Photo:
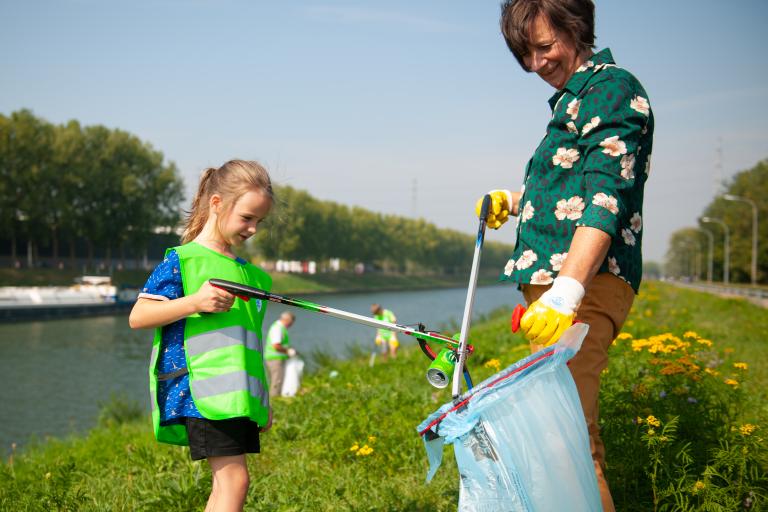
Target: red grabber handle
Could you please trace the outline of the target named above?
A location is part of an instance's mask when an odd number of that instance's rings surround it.
[[[222,285],[216,284],[211,283],[211,286],[221,289],[230,293],[241,299],[246,302],[250,300],[250,296],[243,295],[236,293],[236,290]]]
[[[519,304],[514,308],[511,317],[511,330],[516,333],[520,327],[520,321],[522,317],[526,311],[526,309],[523,305]]]

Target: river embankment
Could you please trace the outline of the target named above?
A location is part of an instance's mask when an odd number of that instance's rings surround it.
[[[618,510],[638,512],[684,503],[680,510],[741,510],[746,499],[751,510],[765,510],[767,451],[764,441],[768,408],[767,404],[768,365],[765,356],[766,311],[743,300],[728,299],[656,283],[646,283],[612,351],[610,363],[602,378],[601,409],[609,478]],[[365,353],[345,360],[329,358],[305,378],[299,396],[274,400],[275,425],[262,439],[262,453],[248,458],[252,479],[246,509],[256,511],[328,510],[455,510],[458,496],[458,472],[448,449],[443,466],[429,485],[423,483],[428,463],[415,426],[450,399],[450,390],[431,388],[423,376],[428,362],[416,347],[404,347],[398,358],[369,367]],[[205,462],[190,462],[187,449],[155,444],[146,412],[117,401],[103,409],[98,425],[87,435],[46,441],[6,458],[0,468],[0,510],[194,510],[204,508],[211,475]],[[471,334],[475,350],[469,361],[475,383],[526,355],[527,343],[509,331],[509,309],[476,321]]]
[[[270,272],[273,282],[272,292],[283,294],[320,293],[337,293],[392,290],[406,290],[455,287],[467,285],[469,275],[468,271],[451,274],[433,274],[417,273],[409,274],[373,271],[358,273],[344,271],[309,274],[278,272]],[[70,269],[42,268],[28,269],[0,268],[0,286],[35,286],[55,287],[71,286],[83,273]],[[152,270],[116,270],[112,272],[98,271],[88,272],[93,275],[108,275],[118,289],[139,289],[145,282]],[[479,276],[479,284],[491,284],[497,280],[498,274],[497,269],[484,269]]]

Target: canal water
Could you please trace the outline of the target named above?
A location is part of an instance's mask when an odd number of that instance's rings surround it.
[[[0,324],[0,455],[6,456],[13,442],[22,447],[32,438],[40,439],[83,432],[95,424],[101,406],[114,394],[140,403],[148,409],[147,368],[152,336],[152,331],[134,331],[128,327],[126,315],[79,319]],[[369,316],[371,303],[378,303],[395,312],[399,324],[425,323],[428,329],[439,330],[460,324],[466,297],[466,288],[451,289],[318,295],[304,295],[300,297],[330,307]],[[348,357],[355,350],[371,351],[375,329],[319,314],[271,303],[268,308],[264,331],[286,309],[296,314],[296,322],[290,331],[292,344],[305,359],[316,351],[340,358]],[[502,306],[513,306],[523,299],[512,285],[494,285],[477,288],[474,307],[474,318]],[[399,338],[403,345],[415,344],[415,339],[401,334]]]

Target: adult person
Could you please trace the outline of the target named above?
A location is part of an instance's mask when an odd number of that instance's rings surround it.
[[[535,73],[557,91],[548,101],[553,113],[544,137],[526,167],[521,191],[491,190],[492,204],[487,220],[490,227],[499,228],[511,214],[518,216],[517,245],[500,278],[519,284],[529,308],[520,323],[533,348],[554,343],[576,317],[591,328],[582,348],[569,364],[576,383],[589,432],[592,455],[604,510],[615,510],[605,475],[605,453],[598,426],[598,397],[601,372],[608,366],[608,349],[624,323],[641,281],[642,264],[641,255],[643,187],[648,175],[654,125],[647,94],[635,76],[616,65],[608,48],[594,54],[594,3],[590,0],[508,0],[502,4],[501,31],[509,49],[525,71]]]
[[[269,392],[270,396],[279,396],[282,390],[285,373],[285,364],[288,358],[297,355],[296,350],[290,346],[290,342],[288,330],[295,322],[295,315],[285,310],[280,316],[270,327],[267,337],[267,343],[265,349],[264,355],[269,375],[270,388]]]
[[[396,357],[397,351],[399,346],[399,342],[394,331],[386,329],[378,329],[376,334],[375,343],[384,358],[388,355],[392,358]],[[390,323],[395,323],[397,319],[391,310],[383,308],[380,304],[371,304],[371,312],[376,320],[384,321]]]

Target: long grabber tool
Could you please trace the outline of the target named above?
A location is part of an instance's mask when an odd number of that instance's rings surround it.
[[[432,361],[438,356],[427,343],[433,342],[445,345],[455,351],[459,345],[459,341],[440,333],[432,331],[426,331],[423,325],[419,324],[417,328],[383,321],[357,314],[313,303],[305,300],[292,298],[272,293],[253,287],[230,281],[214,278],[209,280],[211,285],[224,290],[246,301],[252,298],[264,300],[315,312],[372,327],[386,329],[411,336],[417,339],[422,350]],[[473,349],[471,345],[465,348],[465,352],[471,353]],[[430,379],[431,383],[437,387],[444,387],[437,384]]]
[[[460,333],[459,341],[459,345],[456,356],[457,360],[454,370],[452,385],[452,396],[455,401],[461,393],[461,376],[463,372],[467,381],[468,388],[472,388],[471,379],[467,378],[467,374],[465,371],[466,359],[468,352],[467,347],[467,343],[477,283],[478,272],[482,247],[484,242],[484,238],[486,225],[486,220],[491,201],[491,196],[487,194],[483,198],[479,220],[479,225],[477,235],[464,311]]]

